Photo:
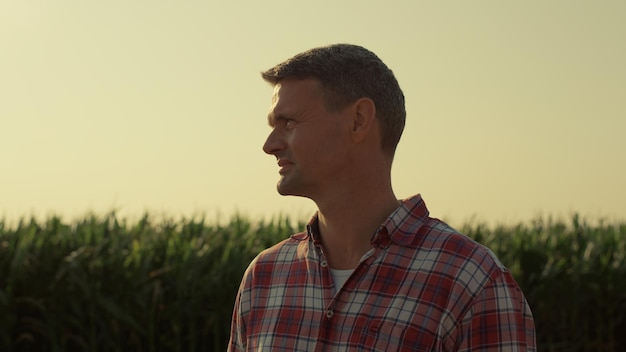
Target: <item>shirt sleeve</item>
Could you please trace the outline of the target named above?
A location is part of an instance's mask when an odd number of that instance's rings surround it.
[[[230,339],[228,345],[227,352],[238,352],[246,350],[245,342],[246,331],[244,321],[241,315],[241,297],[243,289],[243,283],[239,290],[237,294],[233,310],[231,325]]]
[[[460,330],[456,336],[456,351],[536,351],[535,326],[530,308],[521,290],[508,270],[504,269],[497,272],[485,286],[476,298],[461,321]]]

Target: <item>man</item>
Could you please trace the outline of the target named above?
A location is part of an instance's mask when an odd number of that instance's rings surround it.
[[[275,88],[268,120],[271,130],[262,150],[276,157],[280,176],[277,186],[279,194],[309,197],[319,208],[306,230],[260,253],[250,265],[243,278],[234,308],[229,351],[535,351],[535,332],[531,312],[521,291],[509,272],[490,251],[436,219],[431,217],[420,195],[399,202],[394,194],[390,174],[394,153],[404,127],[405,115],[404,96],[391,70],[373,53],[359,46],[340,44],[305,51],[261,74]]]

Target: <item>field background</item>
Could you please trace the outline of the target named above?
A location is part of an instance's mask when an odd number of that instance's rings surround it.
[[[261,250],[302,228],[303,224],[282,215],[268,221],[252,221],[237,214],[224,222],[209,222],[202,218],[158,221],[149,216],[131,222],[112,214],[104,216],[90,216],[68,223],[57,217],[50,217],[44,221],[25,219],[13,225],[0,221],[0,351],[223,351],[226,346],[234,297],[242,274],[251,259]],[[535,316],[540,351],[622,351],[626,346],[626,222],[587,221],[576,214],[565,221],[546,217],[515,225],[492,226],[479,223],[466,223],[460,230],[491,248],[510,269],[524,291]]]
[[[513,271],[534,310],[541,351],[626,351],[626,272],[625,265],[626,132],[626,1],[447,1],[405,0],[231,1],[66,0],[62,1],[0,1],[0,318],[0,351],[221,351],[226,343],[233,300],[243,270],[258,251],[302,228],[298,220],[316,211],[310,200],[278,196],[274,186],[278,176],[275,160],[260,150],[269,131],[266,118],[272,91],[258,73],[307,48],[341,42],[359,44],[375,52],[394,71],[406,96],[407,124],[393,164],[393,188],[401,199],[420,191],[432,212],[492,248]],[[215,222],[194,214],[223,214]],[[167,213],[186,217],[167,219]],[[87,210],[99,215],[83,216]]]

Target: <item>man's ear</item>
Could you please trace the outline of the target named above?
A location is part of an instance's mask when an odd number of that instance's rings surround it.
[[[363,140],[375,129],[376,122],[376,107],[374,102],[369,98],[363,98],[359,99],[353,103],[353,112],[352,129],[351,131],[352,137],[355,142],[359,142]]]

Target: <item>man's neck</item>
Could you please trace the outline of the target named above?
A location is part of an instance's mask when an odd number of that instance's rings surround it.
[[[371,240],[373,235],[390,214],[400,206],[392,191],[389,189],[382,193],[370,192],[347,198],[334,199],[332,203],[319,208],[318,215],[321,239],[328,261],[333,269],[355,269],[362,257],[371,247]]]

